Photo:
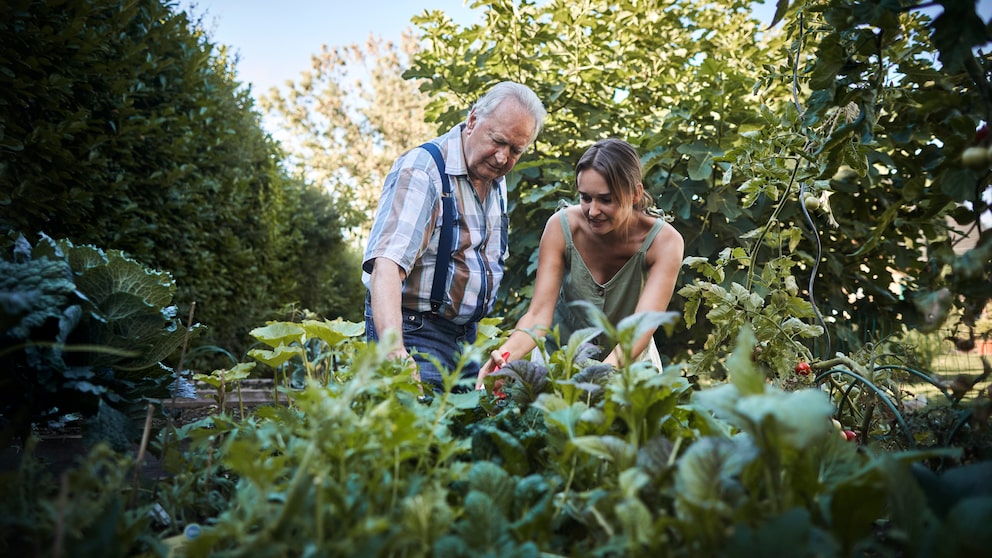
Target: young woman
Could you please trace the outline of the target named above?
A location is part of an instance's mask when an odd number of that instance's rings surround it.
[[[529,331],[543,334],[559,326],[561,343],[566,343],[572,332],[590,325],[582,308],[569,306],[573,301],[583,300],[596,304],[614,324],[634,313],[666,310],[672,296],[683,258],[684,242],[682,236],[669,224],[653,212],[653,199],[644,191],[639,155],[631,145],[619,139],[606,139],[596,143],[580,158],[575,170],[580,205],[564,207],[548,220],[539,246],[539,261],[534,293],[527,313],[520,319],[511,335],[481,368],[476,386],[481,387],[483,378],[508,361],[525,358],[536,345]],[[635,341],[632,354],[643,355],[654,344],[652,331]],[[613,347],[602,361],[617,366],[623,364],[621,349]]]

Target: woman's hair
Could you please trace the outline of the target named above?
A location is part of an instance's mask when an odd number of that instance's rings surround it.
[[[584,153],[577,164],[575,170],[576,180],[580,172],[587,170],[595,170],[605,179],[612,195],[620,208],[621,223],[618,227],[621,231],[625,230],[631,221],[634,211],[646,211],[655,204],[651,196],[642,186],[640,197],[635,199],[638,193],[637,185],[642,183],[642,168],[640,158],[634,147],[627,142],[616,138],[608,138],[597,142]]]
[[[537,95],[528,87],[519,83],[508,81],[498,83],[494,86],[476,102],[473,108],[478,119],[482,120],[488,117],[500,103],[508,98],[514,98],[534,119],[536,124],[534,135],[531,139],[532,142],[542,129],[547,115],[546,110]]]

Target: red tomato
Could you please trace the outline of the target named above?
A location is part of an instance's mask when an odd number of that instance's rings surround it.
[[[811,368],[809,364],[805,361],[801,361],[795,366],[795,371],[797,374],[805,376],[811,374]]]

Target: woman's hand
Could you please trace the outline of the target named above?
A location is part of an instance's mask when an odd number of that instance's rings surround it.
[[[481,367],[478,375],[476,389],[480,390],[484,389],[483,379],[488,375],[498,370],[507,363],[510,356],[510,352],[505,352],[498,349],[492,352],[488,361]]]

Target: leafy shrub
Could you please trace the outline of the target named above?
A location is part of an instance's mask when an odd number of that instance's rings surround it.
[[[0,352],[0,413],[9,423],[11,433],[25,437],[30,424],[75,413],[91,421],[93,437],[111,440],[123,447],[134,433],[128,417],[143,410],[145,400],[169,396],[168,386],[176,380],[174,371],[161,362],[201,329],[197,324],[184,329],[171,302],[177,287],[169,274],[147,268],[117,250],[103,251],[91,246],[80,246],[43,236],[33,248],[22,236],[17,242],[13,258],[0,260]]]
[[[157,549],[163,556],[167,548],[154,536],[153,503],[145,501],[136,506],[130,505],[131,487],[131,473],[135,464],[132,456],[115,452],[107,443],[99,443],[79,458],[79,465],[56,477],[39,454],[37,440],[33,439],[24,446],[18,471],[3,473],[3,481],[0,485],[0,552],[12,556],[56,556],[117,557],[134,556],[137,551]]]
[[[423,402],[407,371],[388,359],[385,349],[360,342],[360,325],[310,321],[301,324],[273,323],[254,331],[272,349],[253,353],[264,362],[298,360],[315,373],[313,354],[344,354],[341,374],[309,377],[305,390],[285,390],[291,405],[262,407],[239,421],[224,413],[160,432],[152,446],[168,474],[155,480],[155,489],[135,492],[111,475],[86,510],[105,509],[103,522],[82,519],[66,541],[94,532],[121,534],[113,550],[131,554],[179,545],[184,556],[333,555],[398,556],[748,556],[804,556],[901,555],[923,557],[975,554],[988,541],[979,526],[992,518],[992,497],[979,488],[988,468],[981,463],[938,475],[910,464],[956,454],[946,449],[892,454],[844,441],[829,420],[834,407],[819,388],[785,392],[771,385],[751,357],[757,339],[745,327],[728,360],[729,382],[696,391],[676,367],[659,372],[637,363],[613,371],[583,357],[582,340],[600,334],[599,328],[578,332],[540,365],[516,360],[503,378],[511,395],[502,403],[486,392],[451,393],[452,382],[430,402]],[[26,466],[2,485],[3,509],[37,521],[14,537],[16,521],[0,522],[8,551],[47,550],[58,522],[43,510],[61,510],[55,490],[17,490],[34,470]],[[95,453],[82,463],[80,474],[66,476],[66,494],[85,494],[108,455]],[[608,333],[628,349],[641,326],[668,320],[670,316],[636,316]],[[201,525],[199,537],[188,540],[180,534],[193,522]],[[124,493],[133,493],[135,501],[120,513]],[[142,520],[157,504],[159,521]],[[80,545],[78,556],[96,556],[95,550]],[[311,341],[327,345],[308,352]],[[470,354],[491,342],[483,338]]]

